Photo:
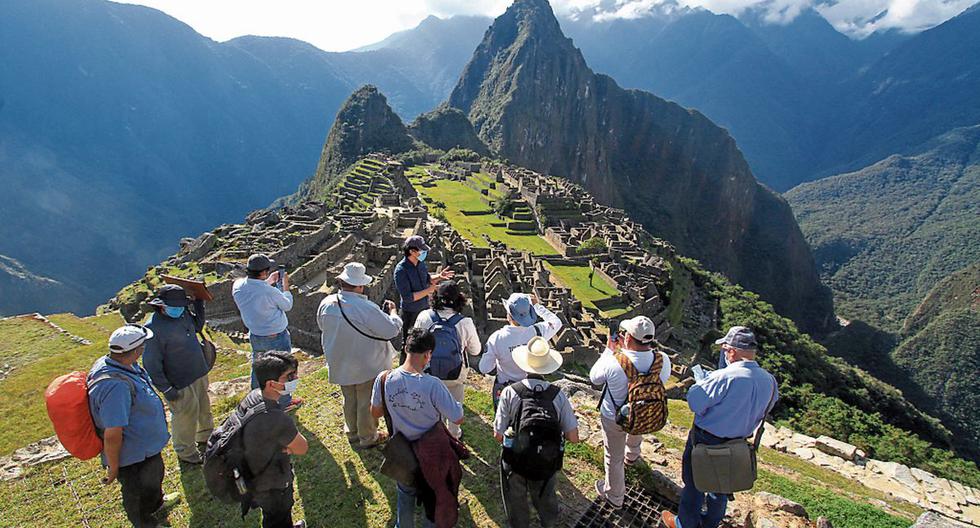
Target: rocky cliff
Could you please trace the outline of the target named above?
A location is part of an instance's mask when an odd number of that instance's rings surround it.
[[[465,114],[458,109],[443,105],[432,111],[418,116],[408,127],[409,133],[415,138],[436,149],[447,150],[454,148],[465,148],[483,155],[489,154],[489,149],[477,135],[472,125]]]
[[[373,85],[365,85],[350,95],[341,107],[326,140],[316,172],[310,181],[306,182],[299,192],[304,197],[325,198],[339,175],[361,157],[372,152],[402,153],[413,148],[413,140],[400,118],[394,112],[388,104],[384,95]]]
[[[466,112],[481,138],[502,157],[534,169],[579,181],[603,203],[624,207],[656,235],[671,241],[681,250],[759,294],[806,330],[819,332],[833,325],[830,291],[821,285],[809,250],[786,202],[757,182],[730,135],[702,115],[641,91],[621,89],[611,78],[591,72],[581,54],[563,34],[547,0],[518,0],[490,27],[450,97],[449,104]]]

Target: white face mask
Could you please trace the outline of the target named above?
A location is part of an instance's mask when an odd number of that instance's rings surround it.
[[[292,394],[296,390],[298,386],[299,380],[295,378],[295,380],[288,381],[284,384],[284,388],[281,392],[288,395]]]

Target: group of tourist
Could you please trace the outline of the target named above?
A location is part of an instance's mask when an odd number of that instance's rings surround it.
[[[380,306],[369,299],[367,289],[375,280],[361,263],[348,262],[336,279],[336,292],[325,297],[316,312],[329,383],[339,385],[343,400],[344,431],[355,450],[383,446],[385,458],[381,472],[397,480],[396,527],[414,528],[418,506],[422,505],[421,526],[452,526],[457,522],[462,460],[469,456],[463,440],[463,398],[472,356],[480,356],[478,371],[493,377],[494,436],[501,445],[499,469],[503,506],[510,527],[521,528],[531,523],[530,498],[542,527],[555,526],[560,510],[557,488],[566,443],[580,441],[575,410],[565,392],[545,379],[561,368],[563,356],[548,343],[562,329],[562,321],[532,294],[515,293],[504,301],[508,324],[490,334],[483,347],[473,319],[462,314],[468,301],[448,269],[431,276],[425,263],[430,248],[421,236],[412,236],[403,243],[404,257],[395,268],[393,280],[401,305],[386,300]],[[216,439],[239,427],[243,475],[233,474],[249,508],[261,508],[263,528],[305,527],[292,521],[293,475],[290,457],[305,454],[309,446],[289,413],[305,403],[295,395],[300,368],[292,353],[286,313],[293,307],[288,275],[265,255],[252,255],[246,264],[247,277],[235,281],[232,293],[252,343],[252,389],[221,428],[215,429],[208,397],[209,362],[204,347],[205,303],[179,285],[162,286],[149,304],[154,310],[145,326],[129,324],[111,333],[108,354],[96,362],[89,373],[89,403],[94,422],[104,440],[105,483],[121,481],[123,509],[134,527],[158,526],[157,514],[179,498],[162,494],[164,467],[161,451],[171,438],[160,393],[169,409],[174,452],[182,465],[199,465],[215,451]],[[623,508],[626,494],[625,467],[642,462],[643,435],[663,427],[667,414],[664,386],[672,372],[670,358],[657,346],[655,323],[644,315],[621,321],[589,373],[592,384],[603,387],[599,410],[604,452],[605,478],[594,483],[597,495],[615,508]],[[713,445],[751,436],[778,398],[775,380],[754,361],[758,347],[751,329],[735,326],[720,340],[721,368],[698,380],[688,391],[688,403],[695,416],[683,458],[683,488],[678,515],[662,512],[667,527],[715,528],[724,516],[728,495],[698,491],[692,475],[692,451],[697,445]],[[403,343],[398,367],[392,369],[399,335]],[[379,418],[384,417],[388,432],[379,431]]]

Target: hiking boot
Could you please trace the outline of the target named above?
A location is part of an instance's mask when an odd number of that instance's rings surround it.
[[[661,512],[661,524],[667,528],[676,528],[676,516],[672,513],[666,510]]]
[[[628,466],[633,466],[639,464],[643,462],[643,460],[642,456],[638,456],[632,460],[627,458],[625,460],[625,465]]]

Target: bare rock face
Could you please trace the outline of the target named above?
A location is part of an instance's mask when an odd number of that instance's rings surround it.
[[[949,518],[935,512],[930,511],[922,514],[910,528],[969,528],[969,525]]]
[[[780,496],[766,492],[757,492],[755,496],[756,503],[768,509],[786,512],[799,517],[809,518],[807,511],[802,505]]]
[[[822,452],[848,460],[852,461],[856,459],[858,450],[857,447],[842,441],[825,436],[821,436],[816,439],[816,448]]]
[[[489,149],[477,135],[472,125],[465,114],[458,109],[443,105],[432,111],[418,116],[408,127],[409,133],[415,138],[434,148],[448,151],[454,148],[462,148],[471,150],[482,155],[489,155]]]
[[[592,73],[579,50],[564,36],[547,0],[518,0],[491,26],[450,96],[449,104],[467,113],[479,135],[497,155],[537,171],[565,177],[584,185],[600,202],[625,209],[655,235],[670,241],[680,250],[759,294],[806,331],[820,331],[834,324],[830,291],[820,284],[810,251],[786,201],[757,182],[731,136],[702,115],[639,90],[624,90],[609,77]]]

